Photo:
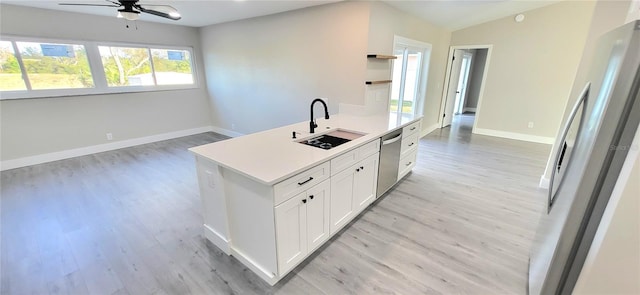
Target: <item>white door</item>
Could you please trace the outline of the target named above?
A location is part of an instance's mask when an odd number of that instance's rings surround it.
[[[277,255],[278,259],[278,270],[279,274],[285,273],[295,266],[305,257],[307,252],[306,211],[307,194],[304,192],[275,207]],[[258,244],[260,241],[256,241]]]
[[[461,68],[462,66],[462,58],[464,51],[457,49],[454,52],[452,66],[450,70],[450,75],[448,83],[447,93],[444,110],[442,122],[442,128],[450,125],[452,121],[453,117],[455,100],[457,94]]]
[[[377,184],[377,170],[379,158],[379,154],[377,153],[360,162],[360,164],[356,166],[356,172],[354,178],[354,206],[356,214],[363,210],[375,200],[375,196]]]
[[[330,234],[329,229],[330,221],[329,210],[330,180],[327,180],[315,186],[307,191],[307,201],[306,205],[307,217],[306,223],[307,229],[307,246],[308,252],[312,252],[324,242],[328,239]]]
[[[347,169],[331,177],[330,211],[330,233],[332,234],[336,232],[351,220],[352,216],[355,214],[353,208],[353,188],[355,171],[348,167]]]
[[[454,114],[461,114],[464,112],[464,108],[466,95],[466,91],[468,87],[468,83],[470,74],[471,63],[473,55],[471,53],[465,52],[462,59],[462,64],[460,72],[460,76],[458,82],[458,88],[456,92],[455,105],[454,110]]]

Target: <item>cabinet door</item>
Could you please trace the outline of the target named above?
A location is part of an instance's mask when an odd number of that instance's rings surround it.
[[[353,201],[354,202],[353,206],[356,214],[363,210],[375,200],[376,194],[379,154],[377,153],[363,160],[356,165],[356,171],[354,176]]]
[[[284,274],[300,262],[306,256],[307,252],[306,213],[307,194],[304,192],[275,207],[276,239],[277,247],[278,269],[279,274]],[[261,241],[255,241],[258,243]]]
[[[355,171],[355,165],[331,177],[330,211],[330,232],[332,236],[335,233],[352,219],[353,215],[355,214],[353,208],[353,183]]]
[[[306,205],[307,217],[306,223],[307,229],[307,248],[310,253],[325,242],[329,237],[329,224],[330,226],[329,215],[330,181],[327,180],[322,183],[312,188],[307,191],[307,201]]]

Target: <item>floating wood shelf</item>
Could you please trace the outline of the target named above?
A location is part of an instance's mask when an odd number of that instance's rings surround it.
[[[368,53],[367,58],[380,59],[397,59],[397,57],[392,55],[388,55],[374,54],[369,54]]]
[[[375,81],[365,81],[366,86],[367,85],[382,84],[392,83],[391,82],[393,81],[391,80],[379,80]]]

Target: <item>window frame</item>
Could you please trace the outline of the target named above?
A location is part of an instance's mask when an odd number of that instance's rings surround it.
[[[66,39],[60,39],[16,36],[12,35],[2,35],[1,40],[11,42],[15,51],[17,48],[17,42],[28,42],[81,45],[85,48],[94,84],[93,88],[37,89],[15,90],[0,91],[0,100],[33,99],[40,98],[114,94],[180,90],[199,88],[199,79],[193,47],[187,46],[182,46],[158,44],[98,41],[82,41]],[[149,53],[150,63],[153,64],[153,57],[151,54],[151,49],[178,50],[185,50],[189,52],[191,66],[191,70],[193,77],[193,84],[156,85],[138,86],[130,86],[108,87],[101,56],[99,51],[98,46],[145,48]],[[28,76],[24,69],[24,65],[19,51],[14,53],[17,59],[21,69],[23,79]],[[152,74],[154,77],[154,83],[158,83],[155,77],[155,70],[152,64]],[[25,81],[25,87],[29,84],[28,77]]]

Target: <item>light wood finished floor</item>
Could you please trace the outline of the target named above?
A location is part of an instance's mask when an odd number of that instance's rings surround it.
[[[416,169],[399,184],[274,287],[270,287],[236,260],[223,254],[203,238],[201,208],[193,160],[186,148],[225,139],[214,132],[2,172],[1,177],[1,294],[389,294],[525,294],[528,254],[537,219],[544,200],[544,191],[537,188],[550,146],[469,134],[472,117],[460,117],[452,127],[436,131],[421,140]]]

